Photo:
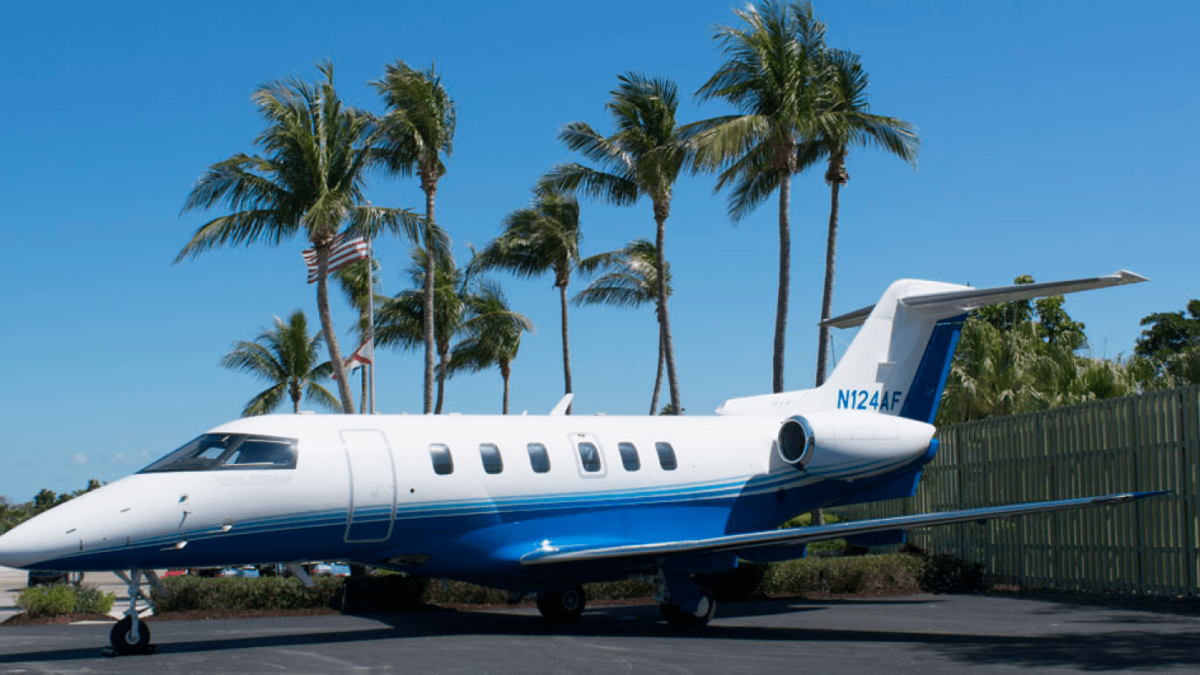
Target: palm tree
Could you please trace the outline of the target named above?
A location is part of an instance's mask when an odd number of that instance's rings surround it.
[[[417,175],[425,198],[425,217],[426,225],[420,246],[426,253],[424,262],[423,317],[422,335],[425,353],[424,411],[427,415],[433,408],[433,394],[435,347],[435,318],[434,299],[436,279],[434,252],[435,200],[439,179],[447,172],[441,156],[450,157],[456,122],[456,106],[442,85],[433,66],[423,72],[413,69],[401,60],[386,66],[384,78],[373,83],[390,111],[381,120],[382,142],[375,160],[392,173],[404,176]]]
[[[316,251],[318,263],[317,300],[319,315],[344,413],[353,414],[353,400],[330,314],[327,279],[331,244],[344,223],[350,233],[373,236],[385,229],[414,239],[422,224],[420,217],[406,210],[371,206],[364,196],[364,181],[373,129],[372,117],[342,103],[334,88],[332,64],[322,61],[317,67],[324,79],[311,84],[296,78],[267,82],[252,96],[267,125],[255,142],[264,152],[263,156],[238,153],[209,167],[191,191],[182,210],[186,212],[225,203],[233,212],[200,225],[175,262],[219,246],[262,243],[277,245],[301,232]]]
[[[306,316],[302,310],[295,310],[286,323],[278,317],[274,317],[274,328],[264,330],[253,342],[237,341],[233,349],[219,361],[222,367],[249,373],[272,383],[270,387],[254,396],[242,410],[242,416],[264,415],[278,407],[287,396],[291,398],[294,413],[298,413],[300,400],[305,396],[312,402],[326,409],[335,410],[339,409],[338,400],[319,381],[328,379],[332,373],[331,361],[316,364],[322,336],[319,332],[309,336]]]
[[[373,257],[346,265],[333,274],[348,301],[359,313],[359,321],[354,331],[361,344],[374,339],[374,329],[371,318],[373,300],[377,305],[381,287],[379,280],[379,264]],[[367,414],[369,394],[368,387],[369,383],[365,367],[362,371],[362,390],[360,398],[360,414]]]
[[[747,28],[719,27],[715,34],[727,59],[696,94],[703,100],[721,97],[742,112],[689,125],[688,132],[697,134],[696,166],[700,170],[720,171],[717,190],[733,185],[728,212],[735,223],[748,214],[779,189],[779,275],[773,356],[773,392],[784,391],[784,361],[790,275],[790,177],[805,168],[797,151],[802,140],[815,134],[815,113],[821,100],[826,67],[823,57],[825,28],[808,2],[783,3],[778,0],[764,0],[734,13],[747,24]]]
[[[541,185],[535,192],[535,201],[531,206],[510,212],[504,219],[502,233],[479,254],[478,262],[480,269],[505,269],[522,278],[529,278],[550,272],[554,275],[554,285],[560,293],[561,327],[565,393],[572,393],[568,319],[568,288],[570,279],[580,262],[580,247],[582,238],[578,203],[574,196],[562,193],[550,185]]]
[[[672,80],[648,78],[638,73],[628,72],[620,76],[607,106],[617,130],[612,136],[604,137],[584,122],[569,123],[558,136],[571,150],[580,152],[602,168],[596,169],[573,163],[556,166],[546,178],[548,184],[560,189],[581,190],[590,195],[616,205],[632,205],[643,195],[651,199],[656,226],[656,305],[661,328],[671,402],[675,409],[681,409],[679,386],[675,363],[663,264],[665,260],[665,225],[670,213],[673,187],[682,168],[691,163],[692,147],[683,128],[676,125],[675,116],[678,105],[677,87]]]
[[[532,322],[526,317],[511,310],[500,287],[492,281],[479,284],[479,289],[468,294],[466,303],[472,316],[464,322],[462,329],[468,336],[455,345],[446,368],[448,374],[466,371],[477,372],[496,366],[499,370],[504,381],[502,414],[509,414],[509,404],[511,365],[518,355],[522,333],[535,331]]]
[[[912,125],[899,119],[870,113],[867,94],[868,75],[861,65],[859,56],[845,50],[829,50],[824,57],[829,66],[828,80],[825,84],[826,95],[822,97],[818,106],[815,134],[803,142],[798,150],[800,165],[809,165],[823,158],[827,160],[825,179],[831,190],[831,199],[821,317],[822,323],[830,318],[836,253],[840,186],[847,183],[846,158],[850,146],[870,147],[877,146],[915,166],[919,144],[919,140]],[[816,385],[820,386],[826,379],[829,327],[820,325]]]
[[[586,274],[604,270],[603,274],[589,283],[574,299],[575,305],[607,305],[617,307],[637,307],[649,303],[656,303],[656,320],[659,325],[657,370],[649,414],[655,415],[661,388],[665,354],[662,322],[657,317],[658,277],[657,252],[654,244],[644,239],[638,239],[619,250],[592,256],[582,261],[580,267]],[[669,264],[663,264],[666,292],[669,297],[672,292]]]
[[[441,414],[444,400],[445,366],[449,358],[453,339],[461,331],[468,310],[462,294],[469,281],[468,274],[458,268],[449,254],[442,250],[434,253],[436,281],[434,285],[435,347],[439,365],[436,369],[436,402],[432,413]],[[415,349],[424,344],[424,329],[427,324],[424,297],[426,271],[425,262],[430,257],[421,247],[412,251],[413,263],[409,270],[414,287],[384,301],[375,314],[375,335],[377,347],[399,346],[404,349]]]

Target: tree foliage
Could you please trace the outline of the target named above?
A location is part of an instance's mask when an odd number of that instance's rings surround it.
[[[344,225],[350,232],[373,237],[384,229],[416,240],[425,220],[406,210],[372,206],[365,196],[365,176],[374,152],[372,145],[376,138],[375,118],[343,103],[335,90],[332,62],[318,63],[321,78],[311,83],[298,78],[271,81],[261,86],[252,97],[266,125],[255,141],[263,155],[236,154],[209,167],[190,192],[183,210],[206,210],[222,204],[232,211],[201,225],[178,255],[176,261],[222,246],[266,243],[275,247],[299,234],[316,249],[320,272],[317,279],[317,302],[323,333],[345,414],[353,413],[352,399],[329,309],[327,281],[330,247]]]
[[[41,489],[30,501],[22,503],[11,503],[6,497],[0,496],[0,534],[41,513],[81,495],[99,488],[103,485],[98,479],[93,478],[88,481],[87,487],[72,492],[59,494],[52,490],[45,488]]]
[[[222,367],[247,373],[270,383],[269,387],[256,395],[243,407],[243,417],[270,413],[286,401],[291,401],[294,412],[299,412],[299,403],[303,397],[327,410],[338,410],[338,400],[320,382],[331,378],[333,370],[330,361],[319,362],[318,352],[323,339],[321,333],[309,334],[306,316],[302,310],[295,310],[286,321],[274,316],[273,327],[265,330],[253,341],[237,341],[232,350],[220,360]]]
[[[1136,342],[1135,353],[1138,357],[1134,366],[1139,369],[1143,378],[1159,385],[1153,388],[1167,388],[1188,384],[1200,383],[1200,299],[1190,299],[1185,311],[1152,313],[1143,318],[1139,324],[1146,327]]]
[[[948,377],[938,416],[939,425],[1025,412],[1101,399],[1131,395],[1150,387],[1140,371],[1130,363],[1097,359],[1078,352],[1087,347],[1083,324],[1073,320],[1063,307],[1063,296],[1052,296],[1034,301],[1022,301],[998,304],[979,309],[965,322]],[[1034,283],[1033,277],[1021,276],[1014,281],[1018,284]]]

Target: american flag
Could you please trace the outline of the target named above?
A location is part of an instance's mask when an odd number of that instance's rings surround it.
[[[351,263],[368,258],[370,254],[370,245],[362,236],[349,238],[343,233],[336,236],[331,244],[329,270],[330,274]],[[308,271],[307,283],[312,284],[318,279],[318,266],[317,253],[315,249],[307,249],[301,252]]]

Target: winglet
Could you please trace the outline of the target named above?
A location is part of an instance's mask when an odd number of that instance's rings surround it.
[[[559,402],[548,414],[550,416],[561,416],[565,415],[567,409],[570,405],[573,399],[573,393],[567,393]]]

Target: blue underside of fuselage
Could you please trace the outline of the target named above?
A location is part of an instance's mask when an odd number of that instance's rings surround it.
[[[36,568],[77,570],[200,567],[252,563],[338,560],[405,569],[405,561],[424,561],[408,571],[430,577],[460,579],[497,587],[527,591],[562,581],[531,573],[520,564],[520,558],[547,543],[557,548],[609,546],[699,539],[773,529],[792,516],[820,507],[911,495],[926,457],[895,472],[852,482],[829,480],[798,486],[798,474],[760,476],[728,489],[679,489],[684,495],[631,493],[619,499],[527,500],[516,502],[429,505],[399,508],[393,523],[388,508],[372,512],[357,511],[347,540],[347,511],[327,511],[237,523],[227,532],[207,530],[178,533],[108,549],[37,562]],[[629,570],[608,568],[571,572],[593,580],[624,577]]]

